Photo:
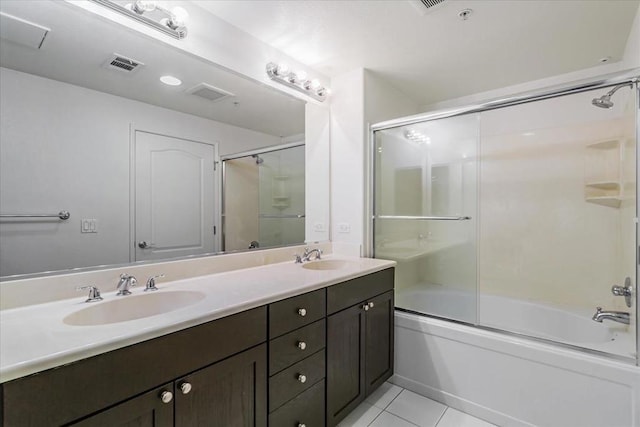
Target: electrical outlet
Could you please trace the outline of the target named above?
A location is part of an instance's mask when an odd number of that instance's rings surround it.
[[[318,222],[316,223],[315,223],[313,228],[315,232],[323,232],[325,231],[325,227],[324,223]]]
[[[340,233],[350,233],[350,224],[348,223],[339,223],[337,226],[339,234]]]

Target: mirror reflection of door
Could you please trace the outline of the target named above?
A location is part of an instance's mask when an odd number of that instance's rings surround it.
[[[135,228],[134,233],[135,261],[161,259],[215,252],[214,218],[215,208],[214,165],[215,157],[215,145],[208,144],[146,132],[135,131],[135,214]]]

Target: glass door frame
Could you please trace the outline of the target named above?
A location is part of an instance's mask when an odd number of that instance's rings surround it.
[[[632,84],[635,91],[636,141],[636,184],[640,181],[640,150],[637,145],[640,141],[640,69],[636,68],[619,72],[531,91],[456,108],[440,110],[381,122],[370,125],[368,135],[369,140],[365,146],[367,151],[366,156],[367,161],[365,167],[365,228],[363,249],[365,257],[374,257],[374,223],[376,219],[375,204],[375,159],[376,149],[375,132],[440,119],[485,111],[574,94],[626,83]],[[636,256],[635,298],[636,340],[636,366],[640,366],[640,296],[638,290],[638,280],[640,276],[640,230],[638,218],[640,214],[640,187],[636,185],[636,240],[635,244]],[[593,351],[586,349],[579,349],[588,353]],[[563,343],[553,343],[563,347]],[[481,325],[473,325],[481,328]]]

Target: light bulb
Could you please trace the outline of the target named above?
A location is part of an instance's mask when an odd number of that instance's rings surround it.
[[[290,73],[290,69],[288,65],[284,64],[279,64],[276,69],[276,75],[281,76],[286,76]]]
[[[311,88],[316,89],[320,88],[321,84],[319,80],[318,79],[315,79],[311,80]]]
[[[179,6],[177,6],[170,10],[173,16],[171,20],[177,27],[184,27],[186,24],[188,20],[189,16],[188,12],[183,8]]]
[[[156,2],[152,0],[138,0],[133,3],[132,10],[139,14],[142,14],[146,12],[150,12],[156,9]]]
[[[299,71],[295,73],[295,78],[296,82],[303,82],[308,79],[307,78],[308,74],[304,71]]]

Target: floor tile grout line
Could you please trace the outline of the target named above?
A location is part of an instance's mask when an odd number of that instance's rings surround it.
[[[401,389],[399,393],[397,393],[395,397],[383,408],[383,411],[387,411],[386,410],[398,397],[402,392],[406,390],[405,388],[399,387]]]
[[[382,411],[388,413],[407,422],[413,426],[420,427],[420,426],[405,418],[399,415],[392,412],[386,411]]]
[[[376,417],[369,423],[367,427],[371,426],[375,421],[378,417],[379,418],[382,413],[386,411],[382,410],[381,410],[377,416],[376,414]],[[379,409],[378,407],[375,408]]]
[[[450,407],[448,406],[446,406],[445,410],[443,412],[436,423],[434,427],[437,427],[440,422],[444,417],[444,416]]]

